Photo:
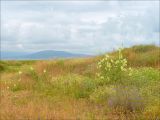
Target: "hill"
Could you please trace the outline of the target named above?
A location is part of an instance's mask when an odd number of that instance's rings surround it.
[[[127,58],[129,66],[138,67],[146,66],[150,67],[148,66],[153,67],[160,67],[160,48],[159,46],[151,45],[136,45],[134,46],[133,46],[129,48],[124,48],[122,52],[125,58]],[[118,52],[116,51],[109,54],[112,54],[110,55],[117,56]]]
[[[125,70],[122,72],[121,66],[111,66],[104,64],[100,64],[103,70],[110,70],[108,71],[99,71],[98,66],[99,61],[113,61],[112,64],[120,61],[120,59],[117,59],[118,53],[116,50],[109,54],[109,58],[102,59],[105,55],[94,57],[65,59],[43,60],[8,60],[0,61],[0,73],[1,81],[0,79],[1,98],[0,107],[4,109],[0,109],[0,117],[2,120],[9,119],[9,120],[16,119],[59,119],[57,120],[66,119],[70,119],[77,120],[75,119],[93,120],[91,119],[100,120],[102,119],[107,120],[127,120],[134,117],[137,120],[141,119],[144,120],[155,120],[160,117],[160,108],[159,103],[160,99],[159,95],[160,81],[160,72],[157,68],[159,65],[158,61],[159,59],[159,47],[155,46],[147,46],[142,45],[138,46],[123,49],[123,56],[128,59],[129,66],[126,65]],[[102,76],[98,77],[98,73],[102,73],[107,74],[106,79],[101,78]],[[143,58],[147,56],[149,57],[143,59]]]
[[[60,58],[67,58],[82,57],[87,57],[88,55],[81,54],[71,53],[63,51],[47,50],[43,50],[45,51],[41,51],[34,53],[26,53],[10,52],[1,52],[1,59],[12,60],[40,60]]]

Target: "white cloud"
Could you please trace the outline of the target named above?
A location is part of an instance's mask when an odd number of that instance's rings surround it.
[[[2,46],[2,50],[14,50],[18,51],[23,49],[25,51],[36,51],[46,49],[50,49],[65,50],[73,52],[92,53],[94,54],[100,52],[113,49],[116,46],[120,46],[123,41],[124,46],[129,46],[135,44],[145,44],[154,43],[158,44],[159,38],[159,14],[157,2],[125,2],[121,1],[107,2],[102,1],[88,2],[28,2],[11,2],[2,2],[2,13],[1,17],[2,21],[2,30],[1,34]]]
[[[23,45],[21,44],[17,44],[17,47],[21,49],[23,49]]]

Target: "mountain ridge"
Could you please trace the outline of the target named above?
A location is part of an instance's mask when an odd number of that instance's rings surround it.
[[[43,50],[41,51],[40,51],[32,53],[24,53],[18,52],[20,53],[16,52],[8,52],[8,54],[7,56],[7,52],[1,52],[1,59],[4,60],[2,59],[6,60],[4,59],[9,60],[39,60],[48,59],[63,58],[68,58],[83,57],[91,56],[89,55],[77,53],[73,53],[64,51],[50,50]]]

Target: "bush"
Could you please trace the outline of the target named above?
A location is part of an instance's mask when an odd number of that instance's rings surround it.
[[[115,90],[113,86],[101,86],[97,88],[96,88],[92,94],[90,95],[90,99],[92,102],[99,103],[106,103],[106,102],[110,96],[111,97],[114,93],[115,95]]]
[[[54,89],[57,89],[58,92],[63,94],[66,95],[73,96],[71,97],[78,98],[85,98],[89,97],[89,96],[93,90],[94,90],[96,86],[95,82],[92,81],[94,80],[87,78],[89,77],[83,77],[78,75],[72,74],[58,78],[58,80],[54,81],[53,84]]]
[[[128,69],[127,66],[127,60],[124,58],[123,57],[121,51],[122,50],[119,50],[119,54],[118,58],[115,58],[113,59],[107,55],[101,60],[98,63],[98,65],[99,73],[97,73],[98,77],[103,80],[108,84],[115,83],[113,84],[117,83],[120,84],[118,83],[123,83],[122,79],[123,79],[128,76],[132,74],[130,74],[131,68]]]
[[[118,109],[116,110],[121,110],[123,112],[129,112],[142,111],[144,108],[144,101],[141,96],[138,92],[138,90],[134,88],[135,89],[131,88],[133,89],[126,87],[117,87],[116,90],[116,94],[112,94],[112,95],[108,100],[108,106],[111,108]]]

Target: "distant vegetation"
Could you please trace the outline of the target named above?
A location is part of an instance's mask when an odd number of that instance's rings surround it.
[[[109,53],[110,54],[95,57],[85,58],[64,59],[35,61],[0,61],[0,71],[1,77],[0,86],[1,92],[0,113],[0,117],[2,120],[9,119],[64,119],[95,120],[95,119],[104,120],[156,120],[160,119],[160,70],[160,47],[152,45],[140,45]]]

